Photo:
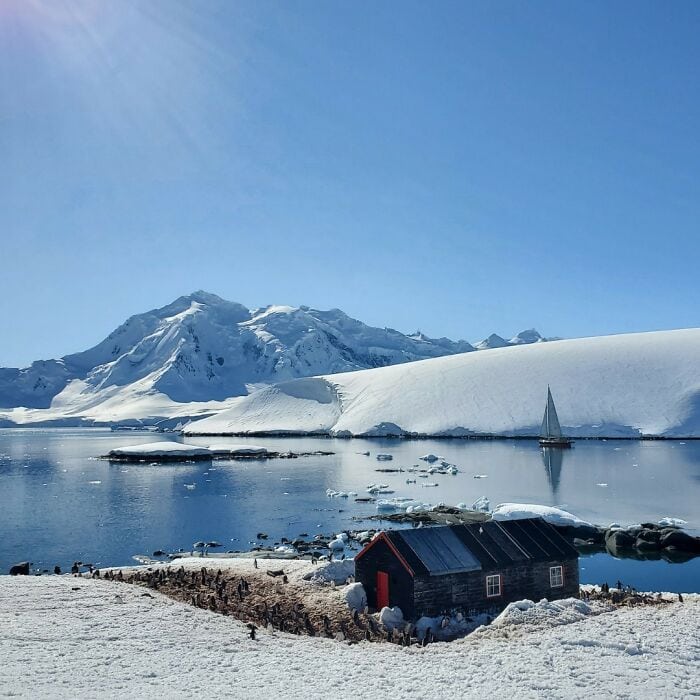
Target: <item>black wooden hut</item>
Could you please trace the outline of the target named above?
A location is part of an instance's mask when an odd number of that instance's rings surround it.
[[[552,525],[539,518],[510,520],[386,531],[374,538],[355,558],[356,580],[363,584],[370,607],[399,606],[406,619],[415,619],[423,615],[433,616],[452,610],[459,610],[468,615],[483,612],[497,612],[511,602],[527,598],[533,600],[579,597],[578,552]]]

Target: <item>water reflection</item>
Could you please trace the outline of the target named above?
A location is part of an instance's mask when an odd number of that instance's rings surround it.
[[[566,455],[554,448],[540,449],[535,441],[493,440],[350,440],[307,438],[217,438],[216,443],[246,443],[299,452],[331,449],[333,456],[262,461],[156,465],[127,465],[94,459],[115,447],[154,441],[153,434],[125,434],[79,430],[0,430],[0,572],[6,572],[10,564],[27,559],[50,570],[57,563],[68,567],[73,559],[127,565],[132,555],[191,546],[197,540],[219,540],[228,549],[247,549],[260,530],[269,533],[269,544],[283,537],[294,539],[303,532],[328,534],[377,526],[365,518],[376,513],[376,505],[326,497],[326,489],[365,494],[368,485],[382,480],[396,496],[437,504],[471,503],[485,495],[493,505],[504,502],[554,504],[596,524],[654,521],[669,515],[687,520],[691,528],[700,526],[700,442],[581,441]],[[417,464],[426,467],[420,456],[432,452],[457,465],[460,473],[420,479],[406,472],[378,473],[377,451],[393,454],[392,467],[407,469]],[[664,585],[672,591],[679,570],[696,572],[700,589],[699,560],[675,566],[664,561],[643,563],[644,571],[659,570],[672,580]],[[596,554],[585,566],[591,576],[602,556],[614,561],[617,568],[640,563]],[[195,437],[187,442],[209,445],[212,439]],[[161,435],[158,439],[179,439],[173,435]]]
[[[544,465],[547,478],[553,499],[557,502],[562,469],[564,458],[563,454],[564,450],[556,447],[542,447],[541,452],[542,460]]]

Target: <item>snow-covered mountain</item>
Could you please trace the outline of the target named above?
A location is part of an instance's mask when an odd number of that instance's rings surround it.
[[[428,436],[537,436],[546,400],[547,385],[551,387],[564,431],[572,437],[700,437],[700,329],[694,329],[567,340],[554,343],[537,343],[452,356],[384,368],[298,380],[273,386],[234,401],[230,409],[186,427],[187,434],[262,433],[316,433],[343,436],[407,435]]]
[[[477,350],[493,349],[519,345],[547,342],[551,340],[557,340],[560,338],[544,338],[536,329],[529,329],[520,332],[509,340],[507,340],[496,334],[492,334],[487,338],[476,343],[473,347]]]
[[[221,407],[221,402],[265,385],[302,377],[372,368],[473,351],[471,343],[444,338],[432,339],[420,333],[405,335],[393,329],[370,327],[338,310],[320,311],[306,307],[272,306],[254,310],[201,291],[181,297],[164,307],[131,317],[94,348],[55,360],[39,361],[24,369],[0,369],[0,420],[8,424],[52,421],[75,422],[83,419],[107,422],[207,413]]]

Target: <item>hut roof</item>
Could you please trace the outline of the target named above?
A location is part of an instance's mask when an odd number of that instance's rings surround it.
[[[490,570],[531,562],[570,559],[578,557],[576,549],[560,535],[554,527],[540,518],[531,518],[522,520],[492,521],[415,529],[393,530],[383,533],[416,575],[437,575],[482,570]]]

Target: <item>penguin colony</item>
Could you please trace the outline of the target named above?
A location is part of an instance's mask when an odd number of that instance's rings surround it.
[[[162,568],[122,572],[109,570],[101,578],[146,587],[193,606],[236,618],[247,624],[251,639],[255,639],[255,631],[260,628],[300,635],[318,636],[354,643],[364,640],[375,642],[393,642],[401,645],[424,644],[433,640],[429,636],[418,642],[414,626],[409,623],[402,629],[387,630],[368,613],[348,610],[344,605],[332,605],[325,612],[305,603],[301,592],[288,583],[287,577],[280,571],[267,571],[269,581],[261,574],[245,576],[211,568],[191,569],[166,567]]]

